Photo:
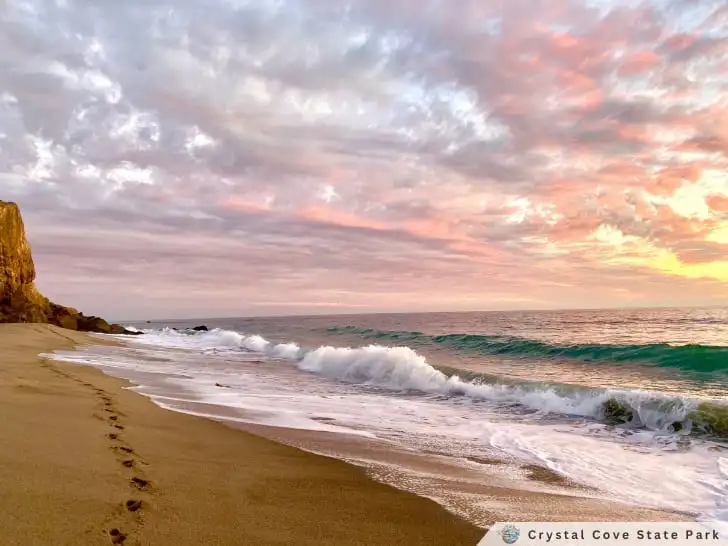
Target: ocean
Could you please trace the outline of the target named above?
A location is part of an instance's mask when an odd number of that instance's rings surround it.
[[[221,319],[129,323],[145,335],[125,339],[125,347],[91,347],[51,355],[59,360],[94,365],[137,384],[133,388],[166,408],[224,421],[309,449],[367,466],[375,477],[432,498],[479,524],[493,517],[493,508],[478,494],[477,483],[510,481],[525,489],[606,499],[631,505],[675,512],[702,520],[728,520],[728,309],[722,308],[401,314]],[[547,479],[528,479],[534,468],[547,472]],[[197,333],[190,328],[204,324],[210,331]]]

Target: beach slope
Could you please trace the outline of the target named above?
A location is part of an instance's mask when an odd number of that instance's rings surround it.
[[[151,545],[265,545],[269,544],[332,545],[473,545],[484,532],[446,512],[433,502],[370,480],[362,470],[339,461],[314,455],[203,419],[163,410],[144,397],[122,388],[127,384],[92,368],[47,361],[37,354],[99,341],[84,334],[39,324],[0,324],[0,491],[0,543],[4,545],[94,545],[98,544]]]

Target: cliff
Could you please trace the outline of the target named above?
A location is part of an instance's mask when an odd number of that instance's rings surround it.
[[[74,309],[55,304],[42,295],[35,287],[36,274],[30,247],[26,237],[20,210],[16,204],[0,201],[0,322],[19,322],[50,323],[67,329],[105,333],[130,333],[121,326],[110,324],[98,317],[86,316]]]

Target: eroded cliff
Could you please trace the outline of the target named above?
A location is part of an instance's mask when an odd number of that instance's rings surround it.
[[[36,275],[30,246],[26,237],[22,218],[18,205],[0,200],[0,322],[24,322],[47,323],[74,330],[108,333],[129,333],[122,326],[110,324],[98,317],[86,316],[72,308],[62,306],[51,302],[37,290],[34,283]]]

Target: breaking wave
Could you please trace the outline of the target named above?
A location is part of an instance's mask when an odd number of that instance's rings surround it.
[[[552,383],[503,381],[494,376],[473,374],[464,377],[462,373],[448,373],[429,364],[425,357],[406,346],[390,347],[375,344],[355,348],[324,346],[306,350],[293,343],[275,344],[258,335],[247,335],[225,330],[213,330],[209,332],[183,332],[165,329],[144,331],[148,334],[134,340],[139,342],[165,346],[209,350],[244,350],[292,361],[302,370],[334,380],[376,387],[392,391],[437,395],[449,398],[462,397],[506,407],[517,407],[543,414],[558,414],[596,419],[607,423],[667,432],[702,432],[728,436],[728,406],[712,402],[707,402],[643,391],[593,388]]]
[[[633,345],[598,344],[579,344],[567,345],[551,344],[535,340],[515,337],[468,334],[454,334],[431,336],[418,332],[394,331],[383,331],[345,326],[328,328],[328,333],[341,334],[351,334],[374,340],[419,343],[431,343],[447,346],[457,350],[477,352],[482,354],[504,356],[512,358],[569,359],[597,363],[622,363],[629,362],[700,373],[725,373],[728,369],[728,346],[690,345],[672,345],[665,343]]]

